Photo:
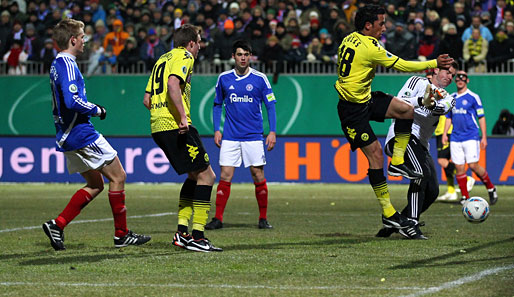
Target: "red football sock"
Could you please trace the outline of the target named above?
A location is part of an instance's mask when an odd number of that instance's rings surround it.
[[[115,237],[123,237],[128,233],[126,219],[125,195],[124,189],[121,191],[109,191],[108,196],[111,207],[114,220],[115,232]]]
[[[217,185],[216,202],[216,206],[215,217],[221,221],[223,221],[223,213],[230,195],[231,186],[231,182],[228,182],[220,180],[218,186]]]
[[[487,189],[491,189],[495,187],[494,186],[491,181],[487,172],[488,171],[485,171],[484,175],[480,177],[481,180],[485,185]]]
[[[74,194],[65,208],[59,216],[55,219],[57,226],[63,230],[66,226],[68,224],[80,213],[81,209],[85,207],[92,199],[92,197],[85,189],[80,189]]]
[[[463,175],[456,175],[456,179],[459,185],[463,198],[468,199],[469,197],[469,193],[467,189],[467,175],[465,174],[461,174]]]
[[[255,193],[257,201],[259,208],[259,212],[260,214],[259,219],[266,219],[267,217],[268,195],[268,190],[266,182],[266,178],[265,180],[259,183],[254,183],[255,185]]]

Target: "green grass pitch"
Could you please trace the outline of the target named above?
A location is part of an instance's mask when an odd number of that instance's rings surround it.
[[[405,240],[398,233],[387,239],[373,237],[381,226],[380,209],[370,185],[332,184],[270,184],[268,219],[275,229],[262,231],[257,228],[258,211],[253,184],[234,184],[225,213],[225,229],[206,232],[207,237],[217,246],[224,248],[223,253],[193,253],[171,246],[171,240],[177,221],[176,216],[180,184],[127,184],[128,226],[137,233],[152,235],[152,240],[145,246],[116,249],[113,245],[113,222],[106,191],[89,204],[65,231],[66,252],[54,252],[40,226],[45,221],[56,217],[81,184],[0,184],[0,295],[13,296],[353,296],[514,296],[514,186],[498,186],[499,202],[491,208],[490,217],[483,224],[470,224],[462,217],[460,204],[435,203],[422,217],[427,225],[421,229],[430,239],[425,241]],[[406,203],[407,186],[393,184],[390,188],[393,205],[401,210]],[[487,198],[485,188],[477,184],[471,194]],[[211,217],[214,213],[215,190],[213,190]]]

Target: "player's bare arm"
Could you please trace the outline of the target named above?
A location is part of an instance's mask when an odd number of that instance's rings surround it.
[[[487,145],[487,137],[486,126],[486,122],[485,117],[483,117],[479,119],[479,124],[481,131],[482,135],[480,143],[480,146],[482,150],[486,149]]]
[[[176,120],[179,124],[179,133],[182,134],[186,133],[189,129],[187,118],[184,107],[182,101],[182,95],[180,85],[181,81],[177,76],[171,75],[168,80],[168,93],[171,99],[171,102],[175,107],[180,115],[180,121]]]
[[[151,109],[151,97],[150,93],[145,92],[143,102],[144,106],[149,110]]]

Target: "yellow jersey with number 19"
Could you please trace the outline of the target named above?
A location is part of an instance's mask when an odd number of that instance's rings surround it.
[[[151,115],[151,133],[179,129],[180,115],[174,105],[168,93],[168,78],[173,75],[179,78],[181,82],[180,85],[182,97],[182,102],[189,124],[191,124],[190,113],[191,81],[192,71],[193,73],[194,58],[192,54],[183,47],[178,47],[162,55],[155,64],[146,87],[146,93],[150,93],[151,99],[150,113]]]
[[[437,67],[437,61],[433,60],[421,62],[406,61],[390,53],[381,46],[376,38],[364,35],[358,32],[353,32],[344,38],[338,50],[338,79],[334,85],[339,94],[340,99],[355,103],[366,103],[371,97],[371,85],[372,81],[375,76],[376,67],[379,65],[389,68],[393,68],[400,71],[409,72],[421,71],[427,69]]]

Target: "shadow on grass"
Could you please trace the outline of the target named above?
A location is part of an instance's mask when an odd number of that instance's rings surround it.
[[[294,246],[319,246],[322,241],[323,246],[337,245],[341,248],[349,248],[349,246],[368,242],[377,240],[375,238],[367,235],[360,235],[341,233],[330,233],[326,234],[314,234],[316,236],[325,238],[318,240],[301,241],[279,242],[270,243],[254,244],[247,244],[225,245],[221,247],[226,251],[235,250],[250,250],[254,249],[257,250],[280,249],[289,247]],[[327,238],[333,238],[331,239],[325,239]]]
[[[95,251],[91,251],[89,255],[78,255],[69,250],[65,251],[46,253],[42,256],[41,254],[35,255],[38,258],[22,261],[18,265],[25,266],[42,265],[65,264],[79,264],[84,263],[88,264],[108,260],[128,258],[133,259],[142,258],[146,258],[149,256],[167,256],[184,252],[182,250],[171,248],[164,252],[152,252],[151,249],[147,248],[143,250],[136,247],[129,247],[135,250],[123,252],[123,250],[111,250],[107,252]],[[22,255],[25,257],[28,255]]]
[[[16,259],[20,259],[19,265],[25,266],[32,265],[67,264],[92,263],[99,262],[106,260],[128,258],[139,258],[151,256],[167,256],[185,252],[181,248],[173,246],[170,242],[150,242],[142,246],[130,246],[122,248],[108,247],[93,247],[80,243],[76,244],[70,243],[66,244],[66,251],[55,251],[50,247],[45,244],[40,243],[36,244],[45,248],[45,250],[36,252],[20,254],[22,253],[0,255],[0,260]]]
[[[253,224],[247,223],[225,223],[224,221],[223,225],[223,229],[234,228],[243,228],[254,229],[258,229],[258,223]]]
[[[408,263],[391,267],[392,270],[403,269],[419,268],[421,266],[428,267],[432,267],[454,265],[460,265],[465,264],[468,262],[474,262],[481,261],[476,259],[468,260],[457,261],[438,263],[437,262],[449,259],[466,254],[475,253],[483,249],[496,245],[508,243],[514,243],[514,237],[502,240],[489,242],[484,244],[472,247],[463,247],[453,252],[430,258],[408,262]],[[505,259],[510,259],[514,258],[514,256],[507,256],[503,257],[500,257],[484,259],[487,261]],[[465,253],[462,253],[461,250],[465,250]]]

